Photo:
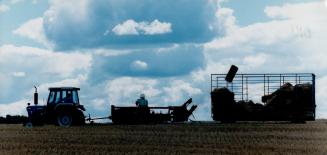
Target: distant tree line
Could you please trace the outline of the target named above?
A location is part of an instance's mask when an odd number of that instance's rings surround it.
[[[22,124],[27,121],[28,117],[21,115],[16,115],[12,116],[10,115],[6,115],[6,117],[4,117],[0,116],[0,124]]]

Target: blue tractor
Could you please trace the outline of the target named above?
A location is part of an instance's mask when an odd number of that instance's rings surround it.
[[[74,125],[85,125],[85,117],[83,113],[85,110],[84,106],[80,104],[79,99],[78,92],[81,88],[71,87],[61,87],[49,88],[49,94],[46,105],[38,105],[38,96],[37,89],[35,86],[34,101],[34,105],[30,105],[29,102],[27,108],[28,116],[28,121],[24,124],[28,127],[36,126],[40,126],[46,124],[54,124],[59,126],[68,127]]]

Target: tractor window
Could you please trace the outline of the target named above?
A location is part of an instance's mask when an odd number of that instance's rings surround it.
[[[60,102],[60,91],[57,91],[56,94],[55,102],[56,104]]]
[[[65,102],[66,100],[67,94],[65,89],[63,92],[62,90],[62,96],[61,100]]]
[[[55,96],[55,92],[53,91],[51,91],[49,95],[48,103],[53,103],[54,101]]]
[[[72,91],[70,90],[64,90],[66,91],[62,91],[62,101],[66,103],[72,103],[73,102],[72,95]]]
[[[72,95],[73,103],[74,103],[78,104],[79,100],[78,102],[78,95],[76,90],[72,92],[74,94]]]

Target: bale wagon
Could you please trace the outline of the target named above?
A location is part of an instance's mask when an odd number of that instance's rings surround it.
[[[228,74],[211,74],[211,92],[212,116],[213,120],[224,122],[247,121],[288,121],[300,123],[315,120],[316,115],[315,108],[316,110],[315,97],[315,74],[311,73],[289,73],[267,74],[236,74],[237,70],[238,70],[236,66],[232,66]]]

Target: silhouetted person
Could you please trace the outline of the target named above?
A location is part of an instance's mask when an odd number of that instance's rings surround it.
[[[141,94],[139,99],[137,99],[136,104],[138,107],[144,108],[148,107],[148,102],[145,98],[145,95],[143,94]]]

